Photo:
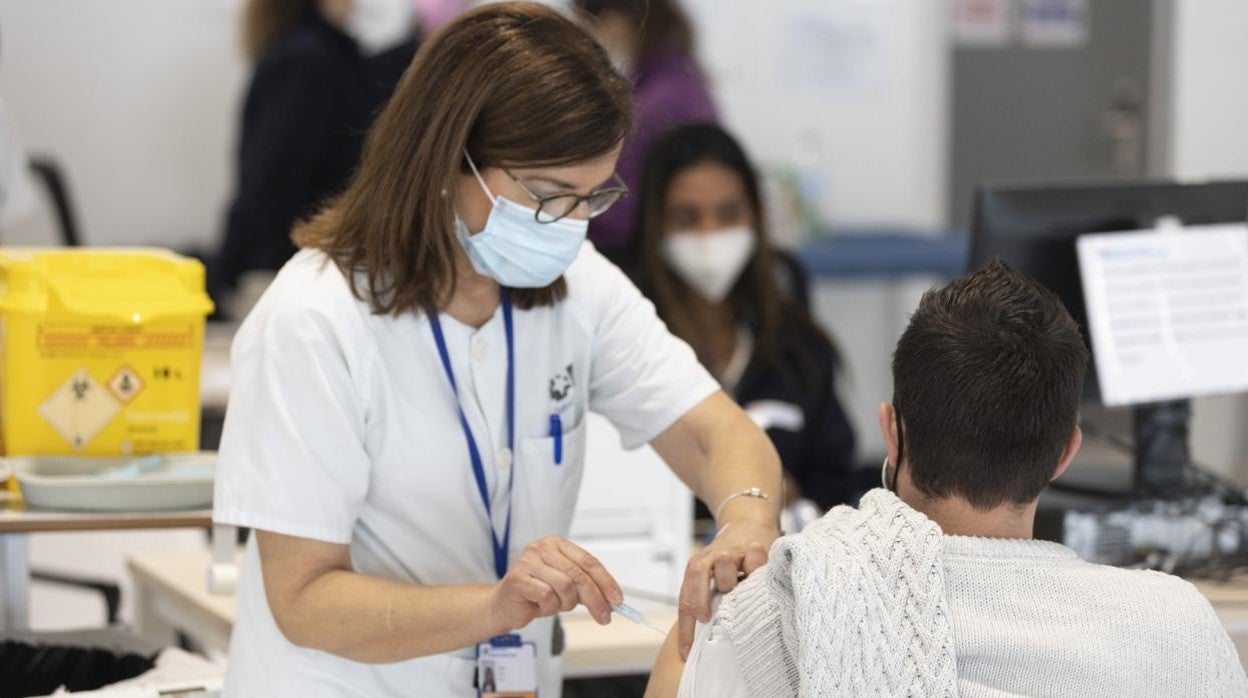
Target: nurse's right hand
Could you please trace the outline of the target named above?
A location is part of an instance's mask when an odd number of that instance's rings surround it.
[[[623,594],[618,584],[597,558],[578,546],[558,536],[550,536],[529,544],[517,560],[510,565],[506,575],[491,591],[490,608],[496,621],[509,632],[525,627],[534,619],[572,610],[578,604],[584,605],[599,624],[610,623],[610,604],[623,603]]]

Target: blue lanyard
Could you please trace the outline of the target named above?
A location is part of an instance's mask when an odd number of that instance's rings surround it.
[[[476,484],[486,512],[487,524],[491,533],[496,573],[501,580],[505,575],[508,565],[511,525],[511,499],[516,463],[515,447],[514,352],[512,306],[507,289],[501,289],[501,300],[505,330],[507,353],[507,382],[506,397],[508,420],[508,445],[511,460],[507,488],[507,499],[508,507],[502,541],[494,529],[491,502],[480,452],[460,402],[457,385],[437,311],[429,311],[430,324],[441,361],[455,396],[460,422],[467,444]]]

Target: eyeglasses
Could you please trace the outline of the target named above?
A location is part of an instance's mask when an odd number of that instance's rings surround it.
[[[539,196],[522,183],[513,173],[503,167],[504,172],[527,194],[538,203],[535,218],[540,223],[553,223],[566,217],[575,211],[583,202],[587,206],[587,217],[591,219],[603,214],[628,194],[629,190],[618,174],[614,172],[612,179],[617,186],[599,188],[584,196],[576,194],[562,194],[550,196]]]

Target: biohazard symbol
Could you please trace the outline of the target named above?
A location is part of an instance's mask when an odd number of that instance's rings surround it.
[[[110,390],[122,403],[129,403],[143,390],[144,384],[135,371],[128,366],[122,366],[107,383]]]

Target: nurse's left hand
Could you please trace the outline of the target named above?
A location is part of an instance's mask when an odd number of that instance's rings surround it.
[[[715,538],[709,545],[690,559],[680,593],[678,627],[681,656],[686,659],[693,641],[696,621],[705,623],[711,620],[712,587],[721,594],[731,591],[741,579],[766,563],[770,546],[780,533],[776,524],[756,520],[732,520],[722,526]]]

